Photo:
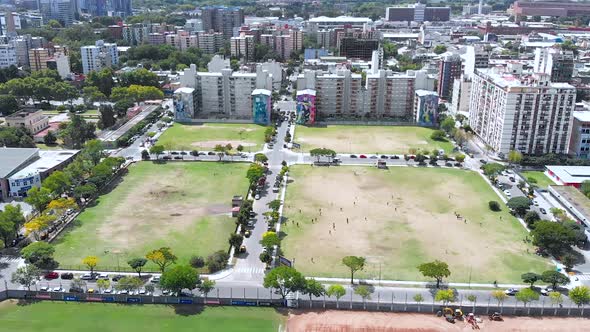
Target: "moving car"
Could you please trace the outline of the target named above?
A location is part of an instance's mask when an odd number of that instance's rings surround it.
[[[506,290],[503,292],[507,295],[512,296],[517,295],[515,294],[519,292],[519,290],[515,288],[510,288]]]

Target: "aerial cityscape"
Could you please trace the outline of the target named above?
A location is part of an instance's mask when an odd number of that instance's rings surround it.
[[[558,0],[411,0],[407,1],[307,0],[3,0],[0,5],[0,331],[396,331],[590,331],[590,2]]]

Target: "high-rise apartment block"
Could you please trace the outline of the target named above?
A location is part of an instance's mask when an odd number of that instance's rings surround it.
[[[440,60],[439,66],[438,89],[437,87],[438,94],[440,98],[450,100],[452,93],[453,86],[454,80],[460,77],[462,72],[462,65],[461,58],[457,55],[446,55],[442,60]]]
[[[254,36],[246,35],[248,36],[232,37],[230,40],[230,44],[231,56],[238,58],[243,58],[248,61],[254,61],[255,43]]]
[[[576,89],[571,84],[551,82],[548,74],[523,74],[518,68],[512,71],[510,67],[503,72],[496,69],[478,69],[473,76],[470,99],[469,112],[469,124],[480,138],[497,152],[505,154],[512,150],[527,154],[567,153],[572,126],[575,105]]]
[[[84,74],[88,74],[92,71],[96,71],[106,67],[110,67],[113,65],[118,64],[119,60],[117,48],[117,45],[113,43],[106,43],[101,40],[97,40],[94,46],[85,46],[81,47],[81,56]]]
[[[535,50],[534,71],[538,73],[544,73],[549,74],[552,82],[571,82],[574,68],[574,53],[570,50],[562,50],[559,48],[537,48]]]
[[[415,78],[406,74],[393,73],[387,70],[380,70],[374,74],[368,74],[366,78],[366,112],[368,112],[371,118],[394,118],[410,120],[413,112],[414,104],[414,89]]]
[[[131,0],[109,0],[109,5],[108,9],[111,16],[118,16],[124,18],[131,15],[132,13],[132,5]]]
[[[15,48],[13,46],[6,44],[2,44],[4,45],[0,45],[0,68],[4,68],[9,67],[13,65],[17,65],[17,61],[16,52]]]
[[[225,38],[231,38],[234,34],[234,29],[240,27],[244,22],[244,14],[242,8],[218,6],[208,6],[202,8],[201,18],[203,27],[203,30],[208,31],[212,30],[216,32],[222,32]]]

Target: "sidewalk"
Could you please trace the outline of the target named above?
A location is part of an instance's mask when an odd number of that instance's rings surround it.
[[[376,286],[387,286],[391,287],[398,286],[416,286],[425,287],[434,283],[435,282],[407,281],[384,280],[364,279],[354,279],[365,284]],[[465,288],[470,288],[474,287],[481,288],[525,288],[530,286],[527,284],[497,284],[497,286],[493,284],[471,283],[454,283],[443,283],[440,285],[445,285],[450,287]],[[308,277],[324,283],[329,283],[350,284],[350,278],[340,278]]]

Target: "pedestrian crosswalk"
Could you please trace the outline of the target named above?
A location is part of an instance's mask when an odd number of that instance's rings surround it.
[[[234,269],[234,273],[254,274],[264,274],[264,268],[260,267],[238,267]]]
[[[580,280],[590,280],[590,274],[580,274],[576,275],[576,277]]]

